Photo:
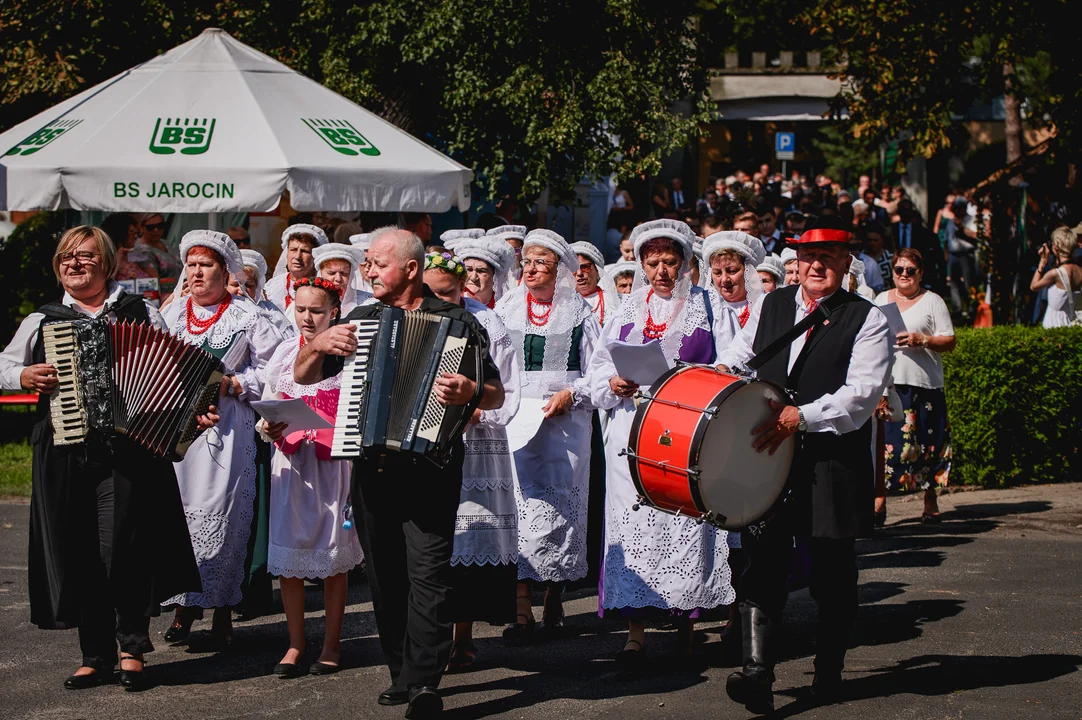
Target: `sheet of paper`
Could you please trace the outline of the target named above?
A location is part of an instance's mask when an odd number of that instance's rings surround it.
[[[899,334],[907,331],[905,324],[900,311],[896,303],[891,303],[879,306],[886,316],[891,333],[893,338]]]
[[[506,427],[508,438],[509,448],[512,453],[526,446],[534,437],[544,419],[543,407],[547,401],[535,398],[521,398],[518,412],[515,417]]]
[[[663,374],[669,370],[670,366],[662,350],[659,342],[655,341],[640,345],[627,343],[619,341],[611,341],[606,343],[618,375],[623,378],[642,386],[650,386]]]
[[[332,428],[333,424],[329,422],[306,405],[302,399],[297,398],[282,400],[264,400],[251,402],[251,406],[265,419],[269,422],[278,423],[283,422],[287,423],[289,431]]]

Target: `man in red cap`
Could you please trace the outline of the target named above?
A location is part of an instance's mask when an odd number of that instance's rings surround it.
[[[728,677],[726,688],[730,697],[755,713],[772,711],[776,637],[787,595],[794,535],[810,536],[811,566],[810,591],[819,606],[813,699],[818,704],[836,703],[841,697],[841,673],[857,610],[856,537],[871,533],[873,518],[872,416],[890,377],[893,353],[887,318],[876,306],[842,288],[850,264],[849,231],[834,218],[822,218],[820,224],[790,242],[797,252],[799,283],[768,293],[741,333],[717,360],[725,369],[742,365],[823,305],[830,318],[796,335],[790,345],[758,367],[757,375],[793,392],[797,405],[772,404],[773,417],[752,431],[755,449],[773,453],[789,435],[798,435],[789,481],[793,494],[781,512],[754,533],[745,531],[741,539],[749,562],[742,577],[740,599],[744,668]]]

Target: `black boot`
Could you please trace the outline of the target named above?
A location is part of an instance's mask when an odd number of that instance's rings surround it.
[[[771,640],[772,622],[765,612],[756,606],[742,602],[740,609],[743,646],[744,668],[728,676],[726,683],[726,692],[732,700],[745,706],[748,711],[761,715],[772,712],[774,708],[772,685],[774,681],[773,664],[770,644]]]
[[[815,705],[831,705],[842,701],[842,672],[846,652],[852,635],[853,621],[852,616],[840,616],[835,613],[824,613],[821,608],[817,631],[817,637],[814,680],[811,689],[811,699]]]

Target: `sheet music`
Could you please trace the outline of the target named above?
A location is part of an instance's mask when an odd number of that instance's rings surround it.
[[[333,425],[314,411],[300,397],[286,400],[263,400],[251,402],[251,406],[266,420],[273,423],[286,422],[290,431],[333,428]]]

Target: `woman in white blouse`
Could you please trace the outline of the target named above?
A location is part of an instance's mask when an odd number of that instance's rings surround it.
[[[956,342],[948,308],[940,296],[922,287],[923,260],[919,251],[909,248],[899,250],[894,259],[893,269],[895,288],[880,294],[875,300],[878,305],[896,303],[908,331],[898,334],[892,378],[894,386],[901,400],[904,417],[900,422],[886,422],[886,482],[888,490],[903,492],[920,489],[925,492],[922,522],[939,522],[936,488],[948,485],[951,456],[950,432],[945,399],[942,354],[954,350]],[[876,514],[885,515],[885,498],[877,499]],[[889,416],[890,410],[884,400],[878,411],[880,417]]]
[[[1048,304],[1042,320],[1042,326],[1046,328],[1062,327],[1075,324],[1077,320],[1077,313],[1082,310],[1082,268],[1072,262],[1072,258],[1077,246],[1077,238],[1074,232],[1066,227],[1060,227],[1052,232],[1052,246],[1050,250],[1048,245],[1042,245],[1039,250],[1040,261],[1030,285],[1031,291],[1038,291],[1048,287]],[[1053,252],[1058,263],[1055,268],[1046,271],[1050,256]]]

